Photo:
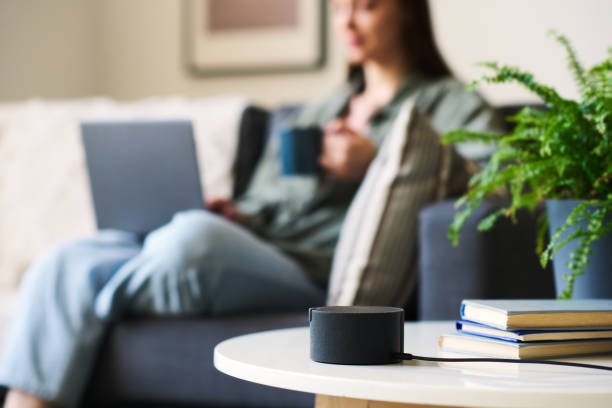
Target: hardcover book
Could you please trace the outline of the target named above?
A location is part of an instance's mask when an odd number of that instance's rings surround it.
[[[511,330],[513,329],[503,330],[480,323],[463,320],[457,320],[456,325],[457,331],[461,333],[482,336],[501,340],[517,342],[523,342],[563,340],[597,339],[608,339],[612,340],[612,327],[608,328],[589,329],[577,328],[554,330]]]
[[[608,353],[612,352],[612,339],[600,339],[560,341],[516,342],[501,340],[480,336],[476,336],[461,334],[449,334],[440,336],[438,341],[439,347],[443,350],[492,356],[504,358],[521,359],[529,359],[547,357],[571,356]]]
[[[485,300],[467,299],[462,302],[460,314],[462,319],[480,323],[503,330],[512,329],[541,329],[580,328],[593,328],[612,327],[612,299],[557,300],[553,299],[531,300]]]

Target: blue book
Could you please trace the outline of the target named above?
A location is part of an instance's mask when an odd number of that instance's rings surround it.
[[[570,329],[548,330],[519,330],[513,329],[503,330],[480,323],[464,320],[458,320],[456,323],[456,330],[461,333],[519,343],[528,342],[556,341],[603,339],[612,340],[612,327],[607,328],[589,329],[576,328]]]
[[[612,327],[612,299],[592,299],[570,300],[543,299],[537,300],[518,299],[514,300],[491,300],[467,299],[462,302],[460,314],[462,319],[480,323],[503,330],[512,329],[528,329],[549,330],[576,328],[601,328]]]

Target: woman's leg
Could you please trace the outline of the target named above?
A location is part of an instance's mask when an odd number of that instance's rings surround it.
[[[244,311],[267,310],[305,310],[309,306],[323,304],[325,295],[324,291],[313,284],[295,262],[269,244],[262,241],[245,229],[214,214],[203,211],[194,210],[177,214],[169,224],[150,234],[145,241],[142,252],[122,267],[101,292],[96,301],[96,311],[99,317],[113,319],[126,310],[132,313],[188,315],[199,314],[217,315]]]
[[[101,240],[79,241],[55,251],[33,266],[24,281],[22,299],[5,350],[4,360],[0,366],[0,383],[64,407],[74,406],[81,396],[107,325],[98,317],[109,319],[120,316],[125,311],[144,314],[169,314],[182,315],[231,313],[241,311],[302,309],[324,302],[324,292],[311,283],[297,264],[270,245],[263,242],[244,229],[215,215],[201,211],[190,211],[176,215],[172,222],[149,235],[142,250],[135,240]]]
[[[119,232],[107,231],[95,238],[68,243],[46,254],[31,267],[22,282],[20,297],[4,346],[0,367],[0,383],[20,392],[9,392],[6,404],[24,402],[31,396],[64,407],[75,406],[85,385],[105,327],[93,312],[93,305],[96,294],[110,277],[124,262],[138,253],[141,247],[133,235]]]

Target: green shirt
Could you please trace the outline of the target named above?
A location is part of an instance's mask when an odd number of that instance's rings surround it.
[[[245,195],[237,201],[238,208],[245,217],[245,226],[296,260],[315,282],[323,286],[327,284],[334,250],[346,212],[360,183],[339,181],[322,176],[282,176],[280,169],[278,137],[272,134]],[[494,130],[500,123],[496,115],[477,94],[465,91],[461,83],[451,78],[434,80],[412,74],[405,79],[390,102],[369,119],[369,136],[376,145],[380,146],[396,118],[403,103],[409,98],[414,98],[415,104],[429,115],[436,130],[442,133],[455,128],[465,128],[475,130]],[[306,107],[292,120],[291,126],[323,125],[345,113],[351,97],[363,89],[363,80],[356,80],[348,83],[321,103]],[[477,146],[472,152],[483,155],[489,153]]]

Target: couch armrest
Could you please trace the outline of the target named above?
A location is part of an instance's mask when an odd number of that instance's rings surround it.
[[[477,232],[476,225],[485,217],[500,207],[499,203],[492,201],[485,201],[472,215],[462,230],[460,244],[454,248],[447,237],[447,231],[455,212],[452,199],[429,205],[420,213],[419,244],[420,274],[418,316],[420,320],[453,319],[458,317],[460,301],[465,298],[550,298],[554,296],[553,276],[550,268],[542,270],[535,252],[536,228],[535,215],[527,212],[519,213],[517,225],[504,218],[499,220],[495,227],[486,232]]]

